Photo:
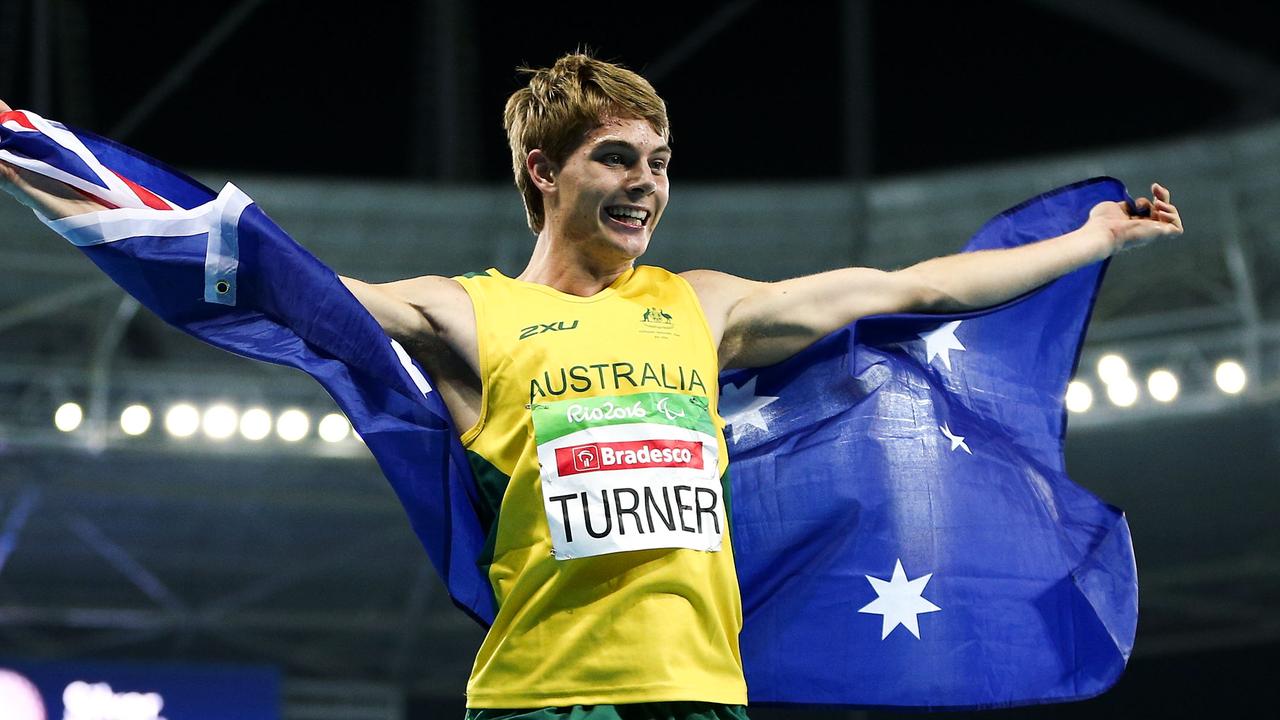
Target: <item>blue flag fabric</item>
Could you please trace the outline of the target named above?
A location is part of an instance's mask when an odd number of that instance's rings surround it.
[[[873,317],[849,326],[780,365],[723,376],[721,413],[732,422],[733,524],[745,618],[741,641],[753,701],[953,708],[1070,700],[1097,695],[1115,682],[1127,661],[1136,628],[1136,571],[1124,516],[1069,481],[1064,468],[1065,394],[1103,271],[1099,265],[1084,268],[1004,307],[966,315]],[[1099,179],[1062,188],[1007,211],[983,226],[966,250],[1010,247],[1079,228],[1095,203],[1127,197],[1117,180]]]
[[[751,702],[934,708],[984,707],[1062,701],[1098,695],[1116,681],[1129,656],[1136,626],[1138,584],[1124,515],[1070,482],[1063,463],[1064,397],[1104,268],[1098,265],[1080,270],[1003,307],[966,315],[873,317],[846,327],[778,366],[722,375],[721,413],[729,424],[734,542],[745,615],[741,643]],[[388,338],[332,271],[298,246],[233,185],[217,193],[145,156],[105,139],[22,112],[0,114],[0,159],[55,177],[120,209],[49,222],[129,292],[171,324],[209,343],[251,358],[297,367],[315,377],[337,401],[374,454],[456,604],[486,626],[495,610],[489,585],[477,563],[485,539],[477,489],[448,413],[421,368]],[[1013,246],[1074,230],[1097,202],[1127,198],[1120,182],[1101,177],[1056,190],[1004,212],[978,231],[967,250]]]

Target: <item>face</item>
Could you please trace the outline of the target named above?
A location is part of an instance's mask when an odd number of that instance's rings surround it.
[[[646,121],[637,119],[611,119],[589,133],[582,144],[553,171],[554,184],[544,196],[548,229],[594,255],[620,255],[624,259],[634,259],[643,253],[667,203],[669,190],[667,171],[671,152],[665,141]]]

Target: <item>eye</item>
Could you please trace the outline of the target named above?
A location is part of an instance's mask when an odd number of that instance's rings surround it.
[[[670,161],[663,159],[656,159],[651,162],[652,169],[656,172],[666,172]]]
[[[607,153],[600,158],[602,162],[607,165],[620,165],[624,164],[624,160],[621,154],[617,153]]]

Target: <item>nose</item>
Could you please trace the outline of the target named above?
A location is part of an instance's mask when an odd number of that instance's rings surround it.
[[[632,173],[628,180],[628,192],[633,195],[642,197],[650,195],[656,192],[657,184],[652,170],[646,166],[640,166],[636,172]]]

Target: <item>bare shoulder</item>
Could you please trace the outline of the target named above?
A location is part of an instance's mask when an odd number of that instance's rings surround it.
[[[693,269],[678,274],[693,287],[705,312],[709,313],[721,311],[727,312],[746,295],[766,284],[719,271],[706,269]]]
[[[708,324],[713,340],[721,356],[722,365],[726,357],[732,353],[732,348],[727,348],[724,342],[727,333],[731,335],[732,317],[737,306],[755,290],[768,284],[745,279],[725,272],[703,269],[696,269],[679,273],[693,288]]]
[[[475,367],[476,363],[476,323],[473,305],[470,297],[458,281],[449,277],[429,275],[382,284],[378,286],[412,309],[413,313],[422,320],[417,334],[433,335]]]
[[[475,366],[475,317],[470,298],[460,284],[454,279],[440,276],[424,276],[383,283],[370,283],[343,277],[343,282],[379,323],[385,332],[408,348],[429,348],[436,353],[443,345]]]
[[[378,286],[401,301],[409,304],[418,310],[434,325],[450,325],[459,322],[474,322],[474,313],[470,298],[459,282],[453,278],[433,275],[426,275],[382,284]]]
[[[422,276],[408,279],[353,288],[356,294],[390,335],[400,341],[411,356],[418,360],[433,377],[450,412],[459,427],[469,427],[477,420],[482,399],[476,321],[470,297],[457,280],[441,276]]]

